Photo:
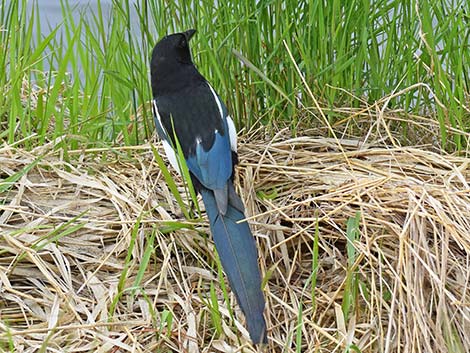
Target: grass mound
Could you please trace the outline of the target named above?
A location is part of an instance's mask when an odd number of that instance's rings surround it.
[[[239,184],[259,247],[261,267],[265,277],[266,315],[269,328],[269,351],[284,352],[470,352],[470,236],[470,177],[469,158],[438,154],[421,148],[403,147],[388,148],[380,144],[362,144],[359,140],[316,138],[307,131],[303,137],[291,138],[282,131],[270,142],[252,135],[240,146]],[[5,145],[0,150],[0,246],[0,349],[18,352],[54,351],[135,352],[199,352],[252,350],[234,296],[224,288],[214,248],[205,219],[191,220],[185,219],[156,162],[150,146],[69,151],[68,159],[53,147],[58,141],[27,151]],[[182,189],[183,201],[189,204]]]

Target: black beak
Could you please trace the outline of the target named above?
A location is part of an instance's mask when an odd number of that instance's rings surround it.
[[[196,32],[196,30],[195,29],[191,29],[183,33],[186,38],[187,41],[189,42],[189,41]]]

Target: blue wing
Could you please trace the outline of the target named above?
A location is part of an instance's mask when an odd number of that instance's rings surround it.
[[[267,342],[266,331],[266,323],[263,315],[265,302],[261,288],[261,277],[258,265],[256,243],[245,219],[244,208],[241,200],[235,192],[231,178],[233,173],[234,155],[236,155],[236,136],[234,126],[223,103],[208,83],[197,90],[193,89],[185,93],[183,101],[167,97],[155,97],[154,112],[158,132],[164,143],[164,147],[170,161],[178,171],[175,153],[171,147],[172,137],[176,134],[183,151],[188,168],[192,175],[194,181],[200,184],[198,190],[202,195],[217,250],[223,267],[229,279],[231,287],[246,318],[249,332],[254,343],[263,343]]]
[[[215,138],[213,144],[210,149],[206,151],[203,146],[202,143],[198,142],[196,148],[196,153],[188,158],[186,161],[189,169],[205,187],[211,190],[220,189],[224,189],[228,181],[232,174],[232,157],[229,138],[227,133],[222,136],[218,131],[214,131]],[[228,128],[226,122],[224,122],[226,132]]]
[[[205,83],[184,93],[184,101],[170,95],[156,97],[153,105],[155,121],[158,133],[164,142],[165,151],[172,165],[179,171],[176,161],[174,149],[169,148],[169,144],[174,146],[174,135],[176,135],[183,151],[188,168],[192,175],[196,179],[196,183],[214,192],[220,213],[225,214],[228,200],[228,188],[227,184],[233,173],[232,151],[236,153],[236,135],[233,123],[227,113],[226,107],[209,84]]]

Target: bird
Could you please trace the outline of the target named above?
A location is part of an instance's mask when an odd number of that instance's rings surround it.
[[[258,261],[258,252],[255,240],[245,217],[243,202],[234,189],[234,176],[235,166],[238,162],[236,129],[224,103],[211,85],[197,69],[192,59],[189,42],[197,30],[191,29],[184,32],[169,34],[158,41],[153,49],[150,62],[153,114],[157,133],[162,142],[164,151],[171,165],[181,174],[177,144],[180,146],[194,188],[202,197],[216,249],[231,288],[246,319],[246,325],[252,341],[255,345],[267,343],[267,330],[264,315],[265,301],[261,286],[261,277]]]

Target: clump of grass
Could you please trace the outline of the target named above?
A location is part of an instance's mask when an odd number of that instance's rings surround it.
[[[148,80],[148,63],[150,52],[157,39],[168,33],[195,27],[199,32],[193,41],[195,61],[228,103],[239,127],[250,127],[260,122],[267,126],[289,125],[296,134],[301,116],[309,116],[309,126],[325,125],[306,112],[315,106],[296,70],[297,64],[331,124],[343,118],[337,114],[337,107],[361,107],[381,102],[377,109],[391,108],[412,120],[414,114],[425,115],[439,122],[438,142],[441,146],[461,150],[467,143],[457,131],[468,131],[470,58],[469,2],[463,0],[435,3],[429,1],[409,2],[382,0],[372,2],[306,1],[288,2],[273,0],[231,2],[220,6],[197,1],[181,2],[113,1],[109,14],[99,2],[91,15],[84,12],[75,21],[68,0],[62,0],[63,21],[46,36],[39,34],[45,25],[39,19],[40,4],[36,0],[31,7],[24,0],[1,3],[0,14],[2,26],[0,68],[5,74],[0,79],[0,86],[5,93],[0,100],[0,125],[4,131],[0,137],[11,143],[35,133],[42,142],[64,135],[69,138],[62,143],[64,148],[75,148],[81,144],[111,144],[118,138],[128,145],[142,142],[149,137],[153,129],[147,102],[151,96]],[[50,72],[42,78],[35,73],[50,66]],[[407,123],[400,125],[406,135],[411,137]],[[241,54],[248,66],[241,63],[233,50]],[[35,85],[40,87],[36,96],[32,89]],[[293,61],[285,48],[286,44],[292,53]]]
[[[378,140],[316,138],[307,136],[292,138],[289,130],[283,130],[273,141],[252,134],[240,147],[239,182],[251,225],[259,246],[268,325],[269,351],[294,352],[466,352],[470,350],[468,337],[469,313],[469,279],[468,256],[470,252],[468,208],[469,204],[467,158],[440,154],[412,147],[391,148]],[[70,161],[66,161],[52,142],[29,151],[9,146],[0,147],[0,173],[5,176],[16,175],[0,193],[0,349],[13,352],[38,348],[76,351],[104,349],[142,352],[151,351],[253,351],[234,297],[224,280],[212,241],[207,235],[210,226],[203,220],[188,220],[179,204],[192,202],[177,176],[175,184],[182,200],[175,199],[155,156],[162,152],[162,147],[146,145],[108,149],[70,150]]]
[[[148,59],[153,43],[164,34],[196,27],[200,32],[193,42],[196,63],[227,101],[240,128],[290,126],[269,140],[253,135],[241,150],[241,177],[247,209],[260,244],[271,349],[287,352],[346,350],[360,352],[468,351],[468,292],[468,234],[467,160],[400,146],[411,141],[464,150],[468,145],[468,3],[459,0],[456,7],[422,1],[406,5],[399,1],[353,2],[285,2],[279,1],[235,2],[219,7],[196,2],[113,1],[109,18],[100,3],[91,17],[83,13],[76,20],[67,1],[62,0],[63,22],[42,37],[38,1],[28,8],[25,0],[0,4],[0,68],[5,74],[0,76],[0,140],[8,142],[0,148],[0,215],[1,319],[0,348],[12,351],[20,347],[89,349],[197,351],[198,345],[221,351],[251,348],[233,296],[224,284],[220,263],[207,236],[207,226],[191,212],[196,196],[167,170],[158,147],[142,144],[152,133],[149,104]],[[312,135],[335,136],[315,140]],[[131,26],[136,17],[139,31]]]
[[[152,133],[148,111],[142,108],[149,98],[147,67],[148,51],[142,52],[129,24],[131,14],[130,3],[115,2],[112,7],[111,20],[107,19],[98,0],[96,12],[91,14],[81,13],[77,21],[72,13],[78,9],[71,8],[67,0],[61,0],[63,21],[45,37],[41,36],[40,5],[36,0],[31,7],[24,1],[10,1],[8,6],[3,2],[0,14],[4,27],[0,33],[3,45],[0,67],[5,73],[0,81],[5,92],[0,103],[0,116],[9,119],[0,123],[6,132],[1,136],[10,143],[27,136],[36,135],[40,144],[64,135],[68,137],[61,146],[75,149],[80,143],[106,145],[115,142],[118,135],[122,136],[123,142],[130,145],[140,142]],[[130,123],[138,117],[140,130]],[[47,66],[51,70],[44,75],[40,74]],[[33,28],[37,35],[33,39]],[[143,130],[144,136],[138,134]]]

